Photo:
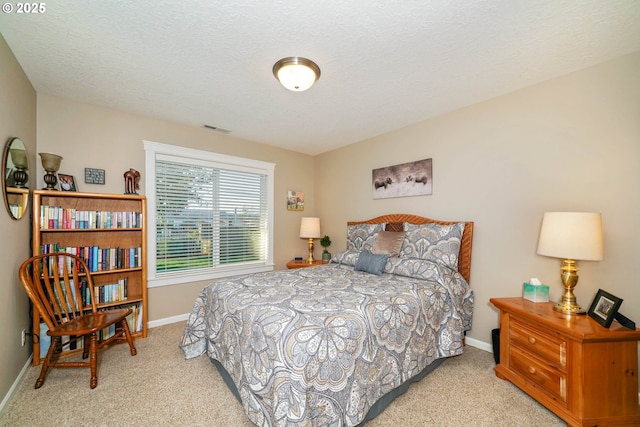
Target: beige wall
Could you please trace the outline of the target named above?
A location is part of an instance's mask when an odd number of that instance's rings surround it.
[[[19,282],[17,274],[18,268],[22,261],[30,256],[29,236],[30,232],[30,220],[28,214],[18,221],[12,219],[3,205],[0,209],[0,233],[1,239],[0,254],[0,316],[0,360],[0,401],[2,401],[31,354],[31,345],[21,347],[20,342],[22,329],[29,330],[29,306],[28,299]],[[33,170],[36,160],[36,93],[1,35],[0,36],[0,140],[3,148],[10,137],[20,137],[26,146],[29,157],[29,164]],[[32,188],[35,180],[31,179]]]
[[[443,220],[470,220],[475,222],[471,279],[475,294],[474,322],[470,337],[486,343],[491,341],[490,330],[498,326],[498,315],[488,298],[521,295],[522,282],[535,276],[550,286],[551,299],[557,300],[561,295],[560,260],[536,255],[537,238],[544,211],[597,211],[603,214],[605,258],[602,262],[578,262],[580,278],[576,292],[579,303],[588,308],[599,286],[624,300],[621,312],[640,323],[640,261],[640,93],[640,52],[556,79],[316,157],[316,211],[322,219],[325,231],[334,238],[333,251],[344,250],[346,221],[367,219],[384,213],[411,213]],[[425,158],[433,158],[433,195],[372,200],[371,169]]]
[[[275,237],[274,260],[278,269],[285,268],[285,264],[297,254],[304,254],[305,242],[298,237],[301,216],[314,216],[314,159],[309,156],[265,145],[248,142],[202,128],[188,126],[65,100],[47,95],[38,94],[38,151],[51,152],[63,156],[60,172],[75,176],[80,192],[124,193],[123,173],[130,168],[138,169],[142,175],[140,194],[145,194],[144,183],[144,157],[143,140],[181,146],[275,163]],[[188,313],[191,309],[196,296],[203,286],[203,281],[181,285],[149,288],[149,321]],[[304,192],[308,201],[303,212],[286,211],[286,192],[293,189]],[[105,169],[105,185],[84,184],[84,167]],[[38,182],[42,182],[43,169],[39,164]]]

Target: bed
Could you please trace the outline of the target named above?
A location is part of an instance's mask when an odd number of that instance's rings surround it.
[[[447,358],[463,353],[465,333],[472,327],[473,292],[469,285],[473,222],[438,221],[414,215],[393,214],[347,223],[347,249],[333,256],[329,264],[301,269],[273,271],[216,280],[205,287],[197,297],[179,344],[187,359],[206,354],[217,368],[253,423],[259,426],[357,426],[376,416],[398,395],[406,391],[411,383],[424,377]]]

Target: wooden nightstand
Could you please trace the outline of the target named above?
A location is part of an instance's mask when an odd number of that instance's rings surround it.
[[[306,262],[306,260],[300,261],[291,260],[286,265],[288,269],[293,269],[302,268],[320,265],[329,263],[327,262],[329,261],[318,260],[314,260],[314,262],[310,264],[311,263]]]
[[[638,347],[637,342],[640,338],[640,329],[634,330],[626,329],[615,321],[609,329],[603,327],[588,316],[582,315],[568,316],[553,310],[553,303],[535,303],[519,298],[493,298],[489,300],[500,310],[500,362],[495,369],[496,375],[513,383],[572,426],[606,426],[640,425],[640,413],[638,401]]]

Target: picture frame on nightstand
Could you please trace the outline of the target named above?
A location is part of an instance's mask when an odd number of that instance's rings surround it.
[[[599,289],[588,311],[588,315],[605,328],[609,328],[615,317],[623,300],[601,289]]]

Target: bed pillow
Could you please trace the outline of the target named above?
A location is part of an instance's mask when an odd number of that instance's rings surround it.
[[[390,256],[387,254],[373,254],[367,250],[363,250],[360,254],[357,260],[354,270],[361,271],[377,275],[381,275],[384,271],[387,260]]]
[[[335,263],[347,265],[351,266],[355,266],[357,260],[360,253],[359,251],[345,251],[343,252],[334,253],[331,259],[331,263]]]
[[[401,258],[417,258],[432,261],[451,268],[458,271],[458,258],[464,226],[464,222],[448,225],[434,224],[436,223],[415,225],[416,224],[405,224],[406,236],[400,254]]]
[[[389,258],[385,266],[385,272],[387,273],[425,280],[432,280],[437,278],[438,274],[438,267],[435,263],[417,258],[403,258],[394,257]]]
[[[347,251],[353,250],[360,251],[364,249],[370,250],[374,243],[377,235],[380,231],[384,229],[385,224],[367,224],[347,225]]]
[[[380,231],[377,236],[374,244],[371,250],[372,254],[387,254],[396,258],[400,253],[405,236],[405,232]]]

